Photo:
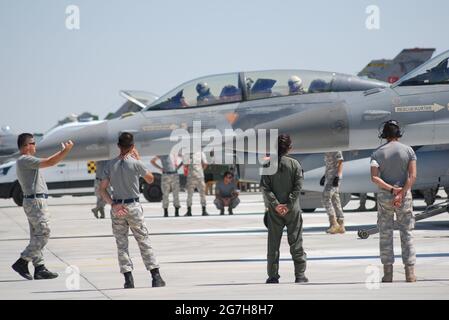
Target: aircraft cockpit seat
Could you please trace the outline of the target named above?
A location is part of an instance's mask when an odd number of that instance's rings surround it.
[[[308,91],[310,93],[314,93],[327,92],[328,90],[328,83],[325,81],[321,79],[315,79],[317,80],[313,80],[310,85]]]
[[[233,85],[226,85],[222,90],[220,94],[220,101],[225,102],[231,102],[240,101],[241,99],[241,90],[235,86]]]

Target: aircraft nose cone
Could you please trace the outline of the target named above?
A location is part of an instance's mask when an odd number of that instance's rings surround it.
[[[93,160],[108,159],[110,156],[109,152],[110,148],[107,136],[108,132],[107,125],[104,121],[103,123],[93,124],[95,125],[89,124],[83,126],[71,128],[70,127],[62,128],[53,132],[51,132],[40,141],[37,147],[37,156],[42,157],[47,157],[61,150],[61,143],[70,140],[74,141],[74,146],[70,153],[67,155],[66,160]]]

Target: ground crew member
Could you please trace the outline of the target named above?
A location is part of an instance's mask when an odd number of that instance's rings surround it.
[[[175,208],[175,216],[178,217],[180,205],[179,198],[180,184],[178,170],[182,165],[182,161],[178,166],[177,161],[177,156],[173,155],[164,155],[162,156],[155,156],[151,161],[152,165],[162,171],[161,186],[163,196],[162,203],[163,208],[164,212],[164,217],[168,217],[169,196],[170,192],[173,192],[173,204]],[[160,160],[162,167],[157,162],[157,160]]]
[[[403,144],[398,141],[402,134],[398,121],[391,120],[384,123],[383,129],[379,136],[380,138],[387,139],[387,143],[375,150],[371,158],[371,180],[379,187],[379,191],[377,199],[378,203],[378,223],[380,239],[380,255],[381,261],[384,267],[384,276],[381,282],[392,282],[393,278],[394,253],[393,246],[394,215],[396,212],[396,220],[399,226],[402,251],[402,259],[405,266],[406,282],[416,282],[414,266],[416,261],[416,255],[413,243],[412,231],[414,227],[415,219],[413,213],[411,189],[416,179],[416,155],[412,148]]]
[[[229,171],[225,171],[223,178],[223,181],[219,181],[216,185],[215,191],[216,199],[213,201],[218,210],[220,210],[220,215],[224,215],[224,208],[228,206],[228,211],[229,215],[233,215],[233,209],[237,207],[240,202],[239,195],[235,182],[233,181],[234,177],[233,173]]]
[[[103,199],[100,193],[100,187],[99,189],[101,178],[101,176],[104,170],[104,167],[107,161],[96,161],[96,176],[95,180],[94,185],[95,194],[97,198],[96,207],[92,209],[91,210],[96,218],[98,219],[99,218],[104,219],[105,217],[105,213],[104,209],[106,204]],[[100,212],[100,217],[98,216],[98,212]],[[110,192],[110,190],[107,191]]]
[[[12,266],[13,269],[26,279],[33,280],[28,268],[28,264],[31,260],[35,268],[34,277],[35,280],[56,278],[59,274],[51,272],[45,267],[43,254],[42,251],[50,238],[49,216],[47,203],[48,191],[46,183],[40,169],[50,167],[55,165],[62,160],[69,153],[73,146],[72,140],[62,144],[62,150],[47,158],[38,158],[34,156],[36,152],[36,143],[33,135],[28,133],[23,133],[18,136],[18,147],[21,155],[16,162],[17,166],[17,177],[23,192],[23,207],[29,223],[30,231],[30,240],[29,244],[21,254],[21,256]]]
[[[202,215],[207,216],[209,215],[206,210],[206,195],[205,197],[206,190],[204,178],[204,171],[207,167],[207,160],[205,154],[202,152],[194,152],[196,153],[184,154],[183,158],[183,162],[186,170],[188,171],[187,176],[186,189],[187,187],[187,212],[184,216],[192,216],[191,208],[193,195],[195,188],[197,188],[199,193],[202,209]]]
[[[266,283],[279,283],[279,268],[280,246],[284,227],[287,227],[288,240],[295,270],[295,283],[309,282],[305,275],[306,265],[306,254],[303,249],[302,232],[302,221],[301,210],[299,202],[299,197],[303,182],[304,177],[302,168],[298,161],[287,156],[292,147],[289,135],[280,135],[278,138],[278,153],[279,159],[277,172],[271,176],[267,175],[262,175],[261,182],[261,187],[268,206],[268,212],[266,216],[266,220],[268,231],[267,269],[268,277]]]
[[[150,242],[148,231],[144,220],[143,209],[139,201],[139,177],[143,177],[147,183],[151,184],[154,180],[152,173],[145,167],[134,147],[133,136],[131,133],[124,132],[119,136],[118,145],[120,151],[120,155],[106,164],[100,187],[100,191],[104,199],[111,207],[112,230],[115,238],[118,250],[118,259],[121,273],[124,274],[125,281],[124,288],[134,288],[134,282],[132,274],[133,266],[129,253],[128,246],[128,233],[130,228],[138,244],[143,261],[147,270],[151,271],[152,279],[152,287],[158,287],[165,286],[165,283],[161,277],[159,271],[159,267]],[[108,185],[112,185],[112,197],[107,191]]]
[[[342,176],[343,166],[343,157],[342,152],[338,151],[339,152],[329,152],[324,154],[324,159],[326,167],[325,171],[325,175],[321,178],[320,185],[324,186],[322,197],[322,201],[328,215],[330,226],[326,232],[332,234],[345,233],[343,209],[342,209],[339,192],[339,187]]]

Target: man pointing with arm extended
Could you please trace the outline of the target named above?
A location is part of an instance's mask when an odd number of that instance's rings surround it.
[[[30,240],[29,244],[21,254],[21,256],[11,267],[25,279],[32,280],[33,278],[29,272],[28,264],[31,260],[35,268],[34,275],[35,280],[56,278],[58,274],[49,271],[44,264],[44,258],[42,252],[50,237],[49,216],[47,203],[48,191],[46,183],[40,169],[53,166],[60,162],[69,153],[73,146],[73,141],[62,143],[62,150],[47,158],[38,158],[34,156],[36,153],[36,143],[33,135],[29,133],[23,133],[18,136],[18,147],[21,154],[17,161],[17,177],[24,194],[23,207],[29,223],[30,231]]]

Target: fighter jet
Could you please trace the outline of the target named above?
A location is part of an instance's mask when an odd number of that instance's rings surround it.
[[[225,137],[227,129],[278,129],[280,133],[289,133],[295,142],[293,153],[314,153],[339,150],[345,151],[371,149],[379,146],[378,132],[380,124],[389,119],[397,119],[406,131],[403,142],[413,146],[449,144],[449,71],[448,67],[449,51],[432,59],[408,74],[392,85],[387,83],[338,73],[301,70],[276,70],[232,73],[202,77],[182,84],[156,100],[140,112],[128,117],[111,120],[69,132],[60,131],[44,137],[38,147],[39,155],[44,156],[56,151],[61,141],[71,139],[76,143],[69,157],[73,159],[83,159],[98,160],[110,158],[116,154],[116,138],[121,131],[129,131],[135,134],[136,144],[142,154],[167,154],[175,143],[169,140],[172,130],[183,128],[189,131],[193,130],[194,121],[201,121],[201,130],[218,129]]]
[[[366,77],[383,81],[393,83],[400,79],[401,77],[427,61],[431,58],[435,50],[434,48],[415,48],[411,49],[404,49],[392,60],[384,59],[371,61],[357,76]]]
[[[17,150],[17,135],[12,132],[9,126],[2,126],[4,127],[0,127],[0,156],[7,156],[12,154],[16,152]]]

